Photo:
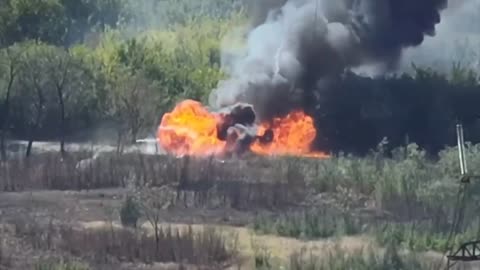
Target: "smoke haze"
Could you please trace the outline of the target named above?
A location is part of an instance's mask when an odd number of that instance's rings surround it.
[[[449,0],[449,8],[442,13],[442,21],[437,27],[437,33],[435,37],[427,37],[421,46],[410,48],[406,50],[402,59],[400,71],[409,71],[412,63],[424,67],[430,67],[442,72],[448,72],[452,67],[452,62],[458,62],[465,66],[475,70],[480,68],[480,55],[478,52],[480,48],[480,0]]]
[[[253,105],[260,120],[270,119],[274,116],[284,114],[295,108],[304,106],[305,101],[314,89],[318,88],[330,78],[346,70],[368,66],[379,72],[396,69],[402,62],[401,57],[404,49],[421,45],[426,37],[435,35],[437,24],[441,22],[440,14],[447,6],[447,0],[387,0],[294,0],[282,1],[266,0],[252,6],[250,10],[253,20],[252,28],[247,35],[247,45],[244,52],[233,54],[224,53],[222,61],[224,70],[229,74],[229,79],[221,81],[210,97],[210,105],[217,109],[239,102],[246,102]]]

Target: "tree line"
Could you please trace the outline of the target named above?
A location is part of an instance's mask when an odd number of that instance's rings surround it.
[[[222,38],[232,29],[243,24],[246,18],[242,1],[143,0],[139,1],[119,0],[8,0],[0,2],[0,142],[2,157],[6,158],[5,141],[9,138],[27,139],[29,143],[26,155],[30,155],[33,140],[58,140],[61,153],[65,151],[65,141],[87,138],[90,130],[105,124],[115,126],[115,139],[119,142],[130,142],[141,136],[154,133],[163,113],[169,110],[180,100],[188,98],[206,101],[210,91],[224,75],[220,68]],[[478,76],[475,72],[465,69],[460,64],[453,67],[450,74],[441,74],[431,70],[417,69],[414,74],[373,79],[361,77],[348,72],[338,77],[328,88],[312,90],[316,99],[307,97],[305,106],[315,118],[319,132],[317,147],[329,151],[344,151],[363,154],[387,136],[393,148],[408,139],[434,152],[452,141],[455,121],[465,122],[467,139],[475,141],[480,139],[479,114],[480,89]]]
[[[32,142],[39,139],[60,140],[60,152],[65,152],[65,139],[77,139],[93,128],[104,124],[115,126],[117,141],[134,141],[140,134],[153,133],[164,112],[172,108],[176,102],[185,98],[204,99],[222,76],[220,69],[220,44],[222,37],[242,18],[219,16],[234,10],[221,5],[216,1],[210,1],[210,8],[203,8],[196,13],[186,8],[194,9],[196,1],[183,0],[175,4],[171,1],[80,0],[43,0],[33,1],[9,0],[0,4],[0,13],[11,15],[2,18],[0,26],[0,141],[2,156],[5,157],[5,140],[9,137],[29,140],[26,156],[30,155]],[[145,28],[148,21],[138,22],[137,9],[153,6],[170,7],[162,10],[169,22],[152,30],[132,33],[141,22]],[[182,9],[185,13],[180,21]]]
[[[453,64],[449,74],[442,74],[430,69],[422,69],[414,66],[412,74],[403,74],[374,79],[362,77],[346,72],[325,89],[316,89],[317,99],[309,106],[315,118],[320,135],[317,141],[319,148],[338,152],[343,151],[349,153],[365,154],[382,142],[386,143],[387,150],[412,143],[416,143],[429,153],[435,155],[446,146],[456,144],[456,124],[463,124],[465,131],[466,140],[475,143],[480,142],[480,87],[478,74],[458,64]]]

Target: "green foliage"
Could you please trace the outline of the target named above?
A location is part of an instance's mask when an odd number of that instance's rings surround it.
[[[15,60],[18,66],[16,80],[13,88],[12,105],[11,113],[18,128],[30,131],[40,128],[56,130],[60,123],[60,118],[58,114],[61,108],[59,98],[62,97],[65,117],[70,126],[74,125],[81,127],[81,119],[87,110],[91,113],[96,111],[96,92],[95,83],[92,79],[91,72],[86,62],[72,51],[41,43],[26,42],[16,45],[21,53]],[[72,120],[77,120],[74,124]]]
[[[372,250],[362,251],[349,251],[338,248],[328,253],[317,256],[314,254],[305,254],[305,251],[293,254],[290,258],[290,265],[289,270],[311,269],[312,270],[334,270],[347,269],[370,270],[388,270],[392,269],[399,270],[411,270],[434,269],[432,264],[421,262],[425,259],[418,258],[414,255],[409,254],[405,255],[401,254],[396,245],[390,245],[383,255],[377,253]]]
[[[386,223],[377,227],[371,232],[375,237],[377,241],[380,245],[387,246],[393,242],[394,244],[413,251],[420,252],[432,250],[441,252],[445,252],[451,248],[456,248],[462,243],[470,241],[479,237],[479,219],[467,223],[464,229],[451,235],[450,236],[451,231],[447,229],[439,231],[435,224],[428,223],[412,222],[404,224]]]
[[[186,13],[197,9],[197,1],[186,1],[182,3],[163,3],[158,8],[185,18],[184,23],[179,24],[171,17],[170,27],[164,27],[154,31],[137,32],[125,39],[123,34],[129,31],[127,10],[137,12],[131,5],[144,6],[153,1],[95,0],[39,0],[33,1],[9,0],[0,3],[0,47],[23,41],[24,43],[6,48],[5,52],[19,48],[26,51],[21,60],[14,60],[22,65],[22,69],[14,86],[16,91],[9,109],[12,120],[8,130],[16,137],[29,137],[34,127],[36,137],[50,138],[58,137],[59,110],[55,100],[54,82],[62,82],[65,75],[71,81],[65,95],[69,97],[66,105],[69,125],[66,129],[69,134],[80,133],[99,122],[112,121],[119,127],[119,133],[127,133],[133,141],[138,134],[152,129],[160,120],[162,114],[173,107],[176,102],[187,97],[205,101],[209,92],[223,75],[220,70],[220,44],[226,32],[239,21],[239,17],[221,16],[190,16]],[[79,45],[66,49],[49,45],[68,45],[83,40],[86,33],[95,31],[98,25],[100,31],[89,37],[88,45]],[[5,99],[4,93],[9,81],[8,72],[1,72],[0,85],[0,102]],[[213,6],[223,9],[217,0],[210,3],[202,2],[202,10],[211,12]],[[117,31],[104,30],[104,26],[114,26],[118,24],[127,27]],[[1,63],[8,62],[9,56],[2,53]],[[2,71],[8,66],[1,64]],[[0,103],[0,111],[4,109]]]
[[[282,214],[278,217],[257,216],[254,221],[253,228],[258,232],[266,234],[277,234],[282,236],[309,239],[322,238],[328,238],[337,235],[353,235],[361,232],[360,226],[354,218],[346,214],[333,213],[333,211],[328,211],[324,209],[316,210],[312,209],[301,212],[297,212]]]
[[[115,26],[119,20],[127,16],[124,9],[125,5],[125,0],[38,0],[33,1],[25,0],[5,0],[0,5],[0,46],[7,46],[14,43],[32,39],[56,45],[69,45],[83,40],[86,33],[93,31],[95,27]]]
[[[0,101],[5,102],[8,94],[9,98],[16,93],[12,93],[15,83],[17,83],[19,78],[18,74],[21,67],[21,57],[24,52],[24,48],[17,44],[17,45],[6,48],[0,50]],[[2,117],[6,113],[2,111]],[[6,108],[0,107],[0,110]],[[0,115],[0,119],[2,118]],[[1,124],[2,120],[0,120]]]
[[[121,223],[125,226],[135,227],[137,226],[137,222],[141,215],[140,210],[134,199],[132,197],[128,196],[125,201],[120,210],[120,217]]]
[[[317,210],[311,210],[303,212],[289,212],[282,214],[269,216],[263,215],[255,217],[253,228],[260,233],[269,233],[290,237],[311,239],[352,234],[365,234],[373,236],[381,246],[396,245],[403,249],[421,252],[431,250],[442,252],[470,239],[477,239],[480,235],[478,214],[480,184],[475,181],[468,185],[463,216],[459,228],[453,232],[453,214],[459,210],[456,203],[460,180],[460,171],[458,163],[458,148],[449,147],[439,153],[439,158],[434,160],[426,157],[426,152],[413,144],[393,150],[392,158],[384,158],[381,147],[367,157],[340,156],[325,160],[317,161],[307,160],[296,166],[306,178],[310,187],[315,190],[315,194],[325,194],[328,201],[329,194],[335,194],[339,208],[353,216],[343,215],[327,210],[326,206],[317,206]],[[480,145],[467,144],[466,151],[470,173],[477,176],[480,172]],[[359,209],[368,211],[373,210],[383,221],[370,218],[357,219],[353,218]],[[295,160],[289,162],[295,164]]]
[[[180,99],[189,98],[201,100],[205,100],[211,89],[215,87],[219,79],[223,77],[220,71],[220,42],[232,25],[233,21],[211,19],[205,18],[184,26],[180,26],[171,31],[148,32],[148,36],[128,40],[119,46],[115,57],[119,62],[136,72],[143,71],[149,79],[156,82],[163,87],[162,91],[166,91],[163,98],[168,100],[164,106],[170,107]]]
[[[282,263],[278,260],[264,253],[259,252],[255,254],[256,261],[255,268],[260,270],[275,269],[302,270],[341,270],[345,269],[368,270],[421,270],[434,269],[434,262],[430,261],[422,257],[400,251],[400,247],[392,243],[387,246],[384,252],[379,252],[373,249],[355,250],[344,249],[337,246],[328,251],[323,251],[320,253],[316,250],[307,250],[306,248],[294,253],[288,258],[286,263]]]
[[[202,1],[188,0],[166,0],[162,1],[150,0],[139,0],[137,1],[131,1],[128,7],[138,16],[134,16],[135,22],[135,26],[140,27],[172,27],[179,25],[189,25],[193,21],[207,17],[216,19],[229,18],[237,15],[243,11],[244,5],[243,0],[206,0]]]
[[[12,134],[23,137],[30,133],[33,128],[37,129],[36,135],[44,137],[57,137],[59,121],[59,109],[56,85],[65,81],[64,95],[67,118],[67,133],[72,134],[85,129],[87,125],[101,121],[113,121],[121,134],[129,136],[129,140],[134,140],[140,134],[151,130],[160,120],[162,114],[173,107],[180,100],[189,98],[206,101],[209,92],[223,76],[220,70],[220,44],[223,37],[236,21],[219,18],[203,18],[186,25],[179,26],[174,29],[145,32],[134,38],[124,38],[119,31],[107,31],[101,35],[98,45],[92,49],[82,44],[66,49],[50,45],[46,43],[26,42],[4,49],[12,52],[17,46],[24,54],[17,62],[22,67],[14,86],[16,90],[12,102]],[[8,83],[8,78],[4,77],[0,80],[2,86]]]
[[[406,217],[414,218],[427,213],[438,215],[442,213],[447,214],[455,204],[456,194],[458,187],[459,177],[458,152],[456,147],[447,148],[439,154],[439,160],[433,160],[426,157],[426,152],[422,150],[414,143],[407,146],[395,149],[392,158],[383,158],[374,153],[366,157],[362,158],[341,155],[337,157],[319,162],[316,166],[311,166],[307,173],[311,185],[318,192],[337,192],[341,190],[347,190],[344,198],[346,202],[360,196],[366,196],[374,199],[375,206],[386,211],[391,211],[400,218]],[[478,146],[468,145],[466,151],[472,174],[478,174],[478,164],[480,160],[480,153]],[[471,195],[475,199],[477,187],[474,183],[471,187]]]
[[[66,23],[63,16],[63,7],[59,0],[40,0],[36,1],[16,0],[11,0],[3,3],[1,13],[3,20],[0,36],[3,45],[9,45],[15,42],[32,39],[55,43],[64,39]]]
[[[221,49],[235,51],[245,44],[243,39],[235,40],[226,34],[237,28],[248,25],[243,1],[147,0],[6,0],[0,2],[0,45],[5,51],[16,47],[28,50],[22,58],[24,71],[20,72],[13,89],[10,124],[7,131],[15,137],[26,137],[31,134],[32,126],[36,127],[35,137],[46,139],[58,138],[59,110],[51,84],[61,81],[65,70],[70,83],[66,93],[67,123],[66,131],[72,138],[99,124],[113,123],[120,133],[132,140],[138,136],[153,132],[162,115],[182,99],[189,98],[206,102],[210,92],[225,75],[221,69],[221,55],[229,52]],[[330,87],[312,95],[321,97],[308,111],[317,120],[315,124],[319,131],[318,145],[333,152],[342,151],[365,154],[386,135],[390,142],[385,148],[385,153],[404,142],[407,135],[429,153],[435,153],[453,140],[452,127],[458,119],[464,122],[467,133],[474,139],[480,138],[477,117],[480,113],[476,102],[480,97],[478,73],[456,63],[449,74],[441,74],[428,69],[416,68],[413,75],[396,76],[375,80],[364,78],[348,73],[334,81]],[[350,170],[339,178],[334,176],[336,172],[319,165],[319,170],[324,172],[324,181],[317,182],[316,189],[331,189],[339,181],[350,181],[351,188],[370,195],[374,190],[416,189],[418,185],[413,179],[423,176],[397,173],[395,184],[374,180],[371,176],[375,167],[363,166],[364,161],[346,159]],[[0,101],[5,99],[4,94],[8,79],[2,71],[0,78]],[[44,102],[39,102],[39,91],[40,87],[45,94]],[[342,167],[344,160],[333,161]],[[0,55],[0,64],[6,57],[4,53]],[[32,86],[35,78],[37,87]],[[4,105],[0,102],[0,112]]]

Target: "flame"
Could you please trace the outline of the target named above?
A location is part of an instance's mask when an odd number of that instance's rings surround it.
[[[217,132],[217,124],[222,121],[222,115],[210,112],[199,102],[191,100],[185,100],[177,105],[172,112],[164,114],[157,136],[161,145],[167,152],[180,156],[186,155],[199,156],[206,156],[210,155],[221,154],[226,146],[226,142],[218,139]],[[250,146],[250,150],[255,153],[261,155],[291,155],[322,158],[329,156],[320,152],[314,152],[310,150],[311,145],[316,136],[316,132],[313,119],[302,111],[295,111],[282,118],[276,118],[267,123],[260,123],[257,134],[261,136],[268,129],[272,130],[274,135],[272,141],[268,143],[262,143],[257,141]]]
[[[255,153],[265,155],[289,155],[313,157],[327,157],[326,153],[310,151],[311,146],[317,134],[314,125],[313,118],[307,115],[302,111],[295,111],[282,118],[276,117],[269,123],[262,123],[259,128],[258,134],[264,134],[266,130],[270,129],[273,131],[274,137],[272,142],[267,144],[263,144],[257,141],[251,146],[251,150]]]
[[[164,114],[157,136],[162,146],[165,150],[178,156],[189,155],[209,155],[221,153],[226,143],[217,138],[217,124],[219,120],[219,115],[213,114],[203,107],[201,103],[191,100],[185,100],[177,105],[172,112]]]

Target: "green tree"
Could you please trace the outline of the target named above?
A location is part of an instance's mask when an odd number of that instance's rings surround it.
[[[65,154],[65,141],[67,121],[69,116],[78,112],[87,96],[92,93],[91,90],[93,87],[90,74],[82,59],[74,55],[69,51],[53,47],[49,47],[49,49],[45,51],[45,55],[38,57],[45,57],[46,59],[44,70],[48,80],[51,84],[52,89],[56,94],[59,113],[59,121],[60,153]]]
[[[0,85],[1,87],[0,92],[2,96],[3,103],[0,112],[0,152],[2,160],[6,160],[7,156],[5,146],[5,140],[8,127],[9,127],[10,105],[12,94],[17,78],[21,63],[21,55],[23,51],[22,47],[17,45],[4,49],[0,53]]]
[[[117,124],[118,130],[118,150],[121,151],[124,140],[124,136],[127,135],[130,142],[135,142],[140,131],[147,126],[155,126],[154,121],[157,115],[157,109],[156,101],[158,98],[156,95],[155,86],[141,74],[133,74],[124,70],[119,70],[112,79],[109,90],[109,97],[110,107],[109,112]]]
[[[44,56],[49,54],[52,48],[48,46],[31,42],[22,45],[25,46],[25,53],[22,58],[21,65],[19,72],[19,89],[20,101],[22,105],[23,112],[27,117],[25,120],[29,130],[28,143],[26,153],[26,157],[30,156],[35,135],[41,126],[45,117],[46,110],[52,103],[51,83],[45,73],[45,67],[48,67],[48,58]]]
[[[118,22],[129,17],[125,7],[125,0],[5,0],[0,3],[0,45],[7,46],[17,42],[29,40],[36,40],[56,45],[68,46],[79,41],[83,41],[86,34],[98,28],[103,29],[108,26],[111,27],[116,27]]]
[[[2,19],[0,37],[1,42],[5,47],[15,42],[25,41],[31,39],[44,41],[50,43],[57,44],[63,40],[66,33],[65,31],[67,24],[64,14],[64,8],[59,0],[6,0],[0,7],[0,16]]]

